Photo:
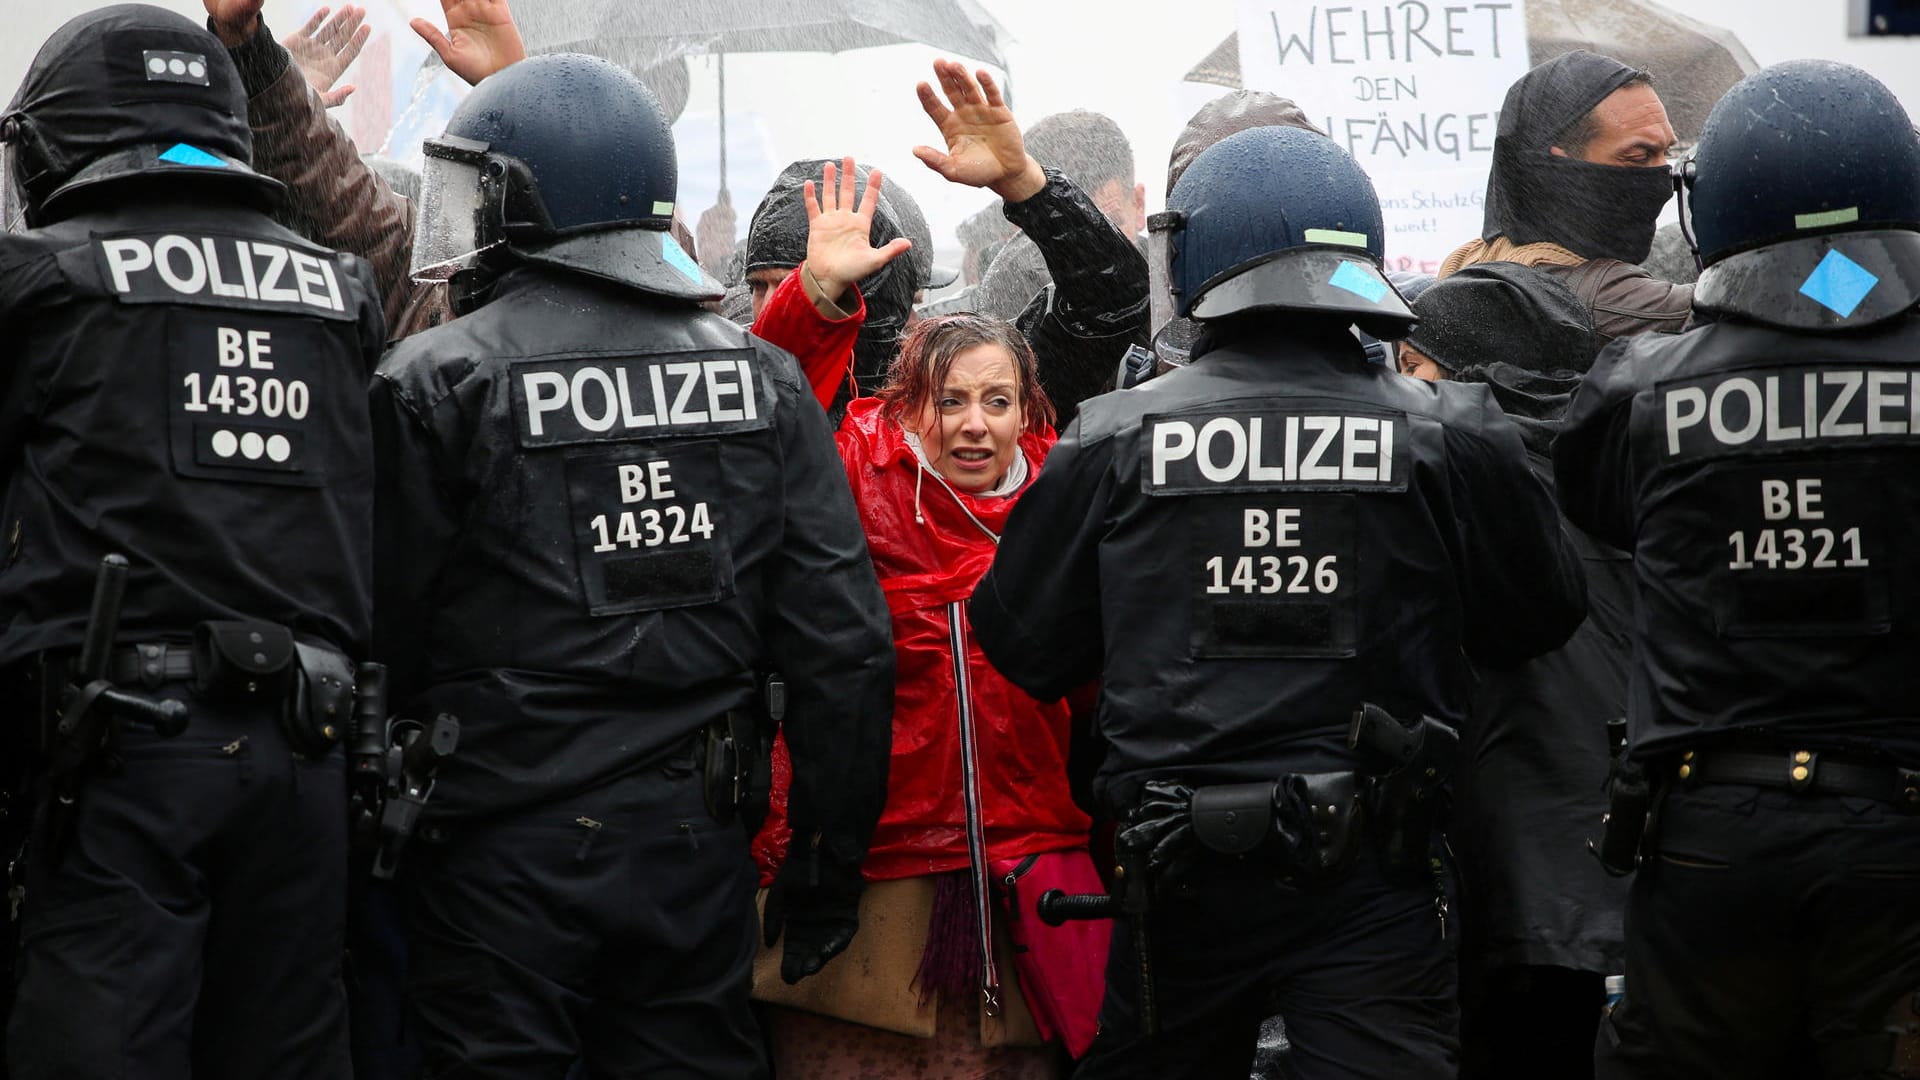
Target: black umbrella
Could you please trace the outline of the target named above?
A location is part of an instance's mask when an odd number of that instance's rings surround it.
[[[721,185],[725,190],[725,54],[745,52],[835,52],[903,43],[920,43],[1005,70],[1004,29],[974,0],[546,0],[515,14],[529,52],[580,51],[605,56],[639,72],[687,55],[712,54],[719,58]]]
[[[1683,16],[1651,0],[1533,0],[1526,6],[1530,62],[1536,65],[1578,48],[1598,53],[1652,73],[1680,142],[1695,142],[1714,103],[1737,81],[1759,67],[1732,31]],[[1237,33],[1230,35],[1184,76],[1184,81],[1239,88],[1242,84]]]

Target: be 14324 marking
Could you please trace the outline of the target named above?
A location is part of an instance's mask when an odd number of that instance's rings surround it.
[[[687,506],[669,504],[595,515],[587,525],[598,539],[592,550],[597,553],[615,552],[623,545],[630,549],[651,548],[711,539],[714,529],[708,502],[700,501]],[[663,458],[643,463],[623,463],[615,466],[616,481],[623,503],[647,502],[673,498],[676,493],[672,486],[671,461]]]

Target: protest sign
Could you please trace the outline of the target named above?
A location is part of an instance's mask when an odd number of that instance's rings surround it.
[[[1524,0],[1238,0],[1242,84],[1291,98],[1368,172],[1382,201],[1389,268],[1433,272],[1448,252],[1480,234],[1485,187],[1501,105],[1508,87],[1529,69]]]

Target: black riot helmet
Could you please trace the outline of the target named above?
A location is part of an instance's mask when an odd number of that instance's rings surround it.
[[[229,53],[211,33],[178,14],[151,5],[124,4],[92,10],[69,20],[43,44],[0,124],[0,143],[5,143],[7,180],[14,190],[9,198],[35,227],[63,213],[81,194],[132,182],[189,182],[197,188],[221,191],[265,204],[278,196],[282,186],[250,169],[252,147],[245,92]]]
[[[1383,214],[1369,178],[1353,158],[1324,135],[1291,127],[1257,127],[1230,135],[1197,155],[1170,192],[1167,210],[1149,221],[1157,259],[1164,243],[1165,268],[1175,314],[1205,322],[1263,309],[1329,316],[1387,341],[1403,335],[1415,316],[1383,273]]]
[[[1690,192],[1694,244],[1705,268],[1693,293],[1696,308],[1792,329],[1843,329],[1870,325],[1903,313],[1920,301],[1920,142],[1905,111],[1889,89],[1860,69],[1829,61],[1805,60],[1774,65],[1743,80],[1725,95],[1710,113],[1693,159],[1679,166],[1683,192]]]
[[[636,77],[608,61],[580,54],[561,53],[528,58],[484,79],[454,112],[443,135],[425,141],[421,210],[412,264],[417,278],[441,278],[469,269],[486,276],[516,262],[544,264],[610,281],[650,294],[695,301],[720,299],[725,290],[706,275],[670,234],[677,190],[677,160],[671,131],[656,97]],[[475,295],[472,281],[458,295]]]

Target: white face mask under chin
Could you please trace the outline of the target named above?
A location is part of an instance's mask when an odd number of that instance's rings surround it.
[[[1003,497],[1017,492],[1024,484],[1028,475],[1029,467],[1024,455],[1016,453],[1010,466],[998,483],[988,490],[972,494],[981,498]],[[938,471],[932,463],[918,434],[908,430],[905,434],[908,445],[912,448],[922,467],[939,477]],[[941,481],[946,484],[945,477],[940,477]]]
[[[931,475],[952,496],[971,521],[998,544],[999,536],[975,517],[964,501],[932,464],[917,433],[905,431],[905,440],[916,456],[917,461],[915,497],[915,523],[925,524],[920,505],[922,482],[927,475]],[[1017,452],[1006,473],[993,488],[974,496],[983,498],[1004,497],[1019,491],[1027,479],[1029,466],[1024,454]]]

